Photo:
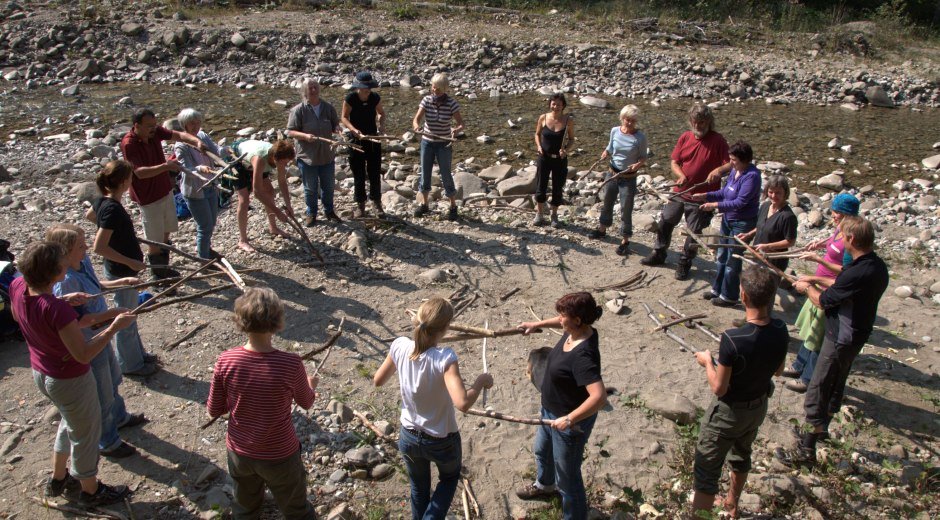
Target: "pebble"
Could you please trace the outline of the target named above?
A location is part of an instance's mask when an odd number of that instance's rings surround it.
[[[896,288],[894,291],[895,296],[904,299],[911,297],[914,293],[913,289],[910,286],[904,285]]]

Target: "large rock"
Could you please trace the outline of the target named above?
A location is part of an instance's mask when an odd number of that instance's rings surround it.
[[[416,75],[412,74],[401,77],[400,84],[403,87],[415,87],[421,85],[421,78]]]
[[[893,108],[895,103],[890,98],[882,87],[876,85],[868,88],[865,95],[869,103],[874,106]]]
[[[95,59],[83,59],[76,62],[75,71],[77,75],[88,78],[93,77],[101,73],[101,66]]]
[[[237,47],[241,48],[247,45],[248,41],[244,36],[237,32],[231,36],[230,40],[231,44]]]
[[[842,191],[844,184],[843,176],[835,173],[832,173],[819,178],[816,182],[819,187],[835,191]]]
[[[591,107],[604,109],[610,106],[609,102],[603,99],[592,96],[584,96],[579,99],[581,104]]]
[[[636,230],[645,231],[651,233],[657,233],[659,229],[658,223],[654,217],[643,213],[635,213],[633,217],[633,225]]]
[[[363,446],[363,447],[352,449],[345,453],[345,458],[347,462],[355,466],[369,468],[374,466],[382,462],[382,456],[376,449],[371,446]]]
[[[922,160],[922,167],[930,169],[936,169],[940,168],[940,154],[928,157]]]
[[[484,169],[477,175],[482,179],[489,181],[500,182],[512,176],[513,172],[512,166],[507,164],[499,164]]]
[[[537,185],[537,178],[534,172],[515,176],[499,182],[496,187],[499,194],[503,196],[510,195],[528,195],[535,192]]]
[[[99,191],[95,182],[89,181],[77,184],[71,189],[71,192],[79,203],[86,202],[91,202],[101,196]]]
[[[135,36],[143,32],[144,28],[141,24],[136,23],[132,22],[127,22],[122,24],[120,28],[122,32],[126,35],[131,36]]]
[[[680,425],[685,425],[692,424],[697,418],[697,408],[693,402],[687,398],[678,394],[666,395],[661,394],[653,396],[648,396],[643,400],[651,410],[665,418],[673,421]]]
[[[343,423],[351,421],[354,416],[353,410],[343,403],[343,402],[335,400],[331,400],[328,404],[327,408],[331,413],[336,414]]]
[[[373,46],[380,46],[385,44],[386,42],[385,38],[378,32],[369,32],[366,37],[366,45]]]
[[[462,199],[467,197],[472,194],[477,194],[485,191],[485,182],[474,174],[466,172],[459,172],[454,175],[454,181],[457,191],[457,197]]]

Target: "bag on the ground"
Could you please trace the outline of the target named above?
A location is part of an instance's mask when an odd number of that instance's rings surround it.
[[[174,198],[176,209],[176,213],[178,220],[184,220],[190,218],[192,215],[187,203],[185,199],[181,193],[177,192],[174,194]]]
[[[8,252],[9,243],[4,240],[0,240],[0,258],[9,258],[9,260],[4,259],[0,260],[0,338],[16,333],[20,330],[18,324],[13,318],[11,308],[11,301],[9,293],[9,288],[12,282],[18,275],[17,271],[12,261],[13,255]]]

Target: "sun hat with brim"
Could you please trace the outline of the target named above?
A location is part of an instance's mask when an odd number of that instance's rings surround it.
[[[375,81],[371,73],[365,71],[357,73],[355,81],[350,87],[356,89],[361,88],[368,88],[370,89],[378,87],[378,82]]]
[[[830,210],[847,215],[854,216],[858,215],[860,204],[859,200],[853,195],[848,193],[842,193],[833,198]]]

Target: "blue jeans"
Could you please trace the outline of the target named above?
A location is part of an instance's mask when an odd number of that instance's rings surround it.
[[[431,189],[431,181],[433,166],[436,159],[438,164],[445,197],[452,197],[456,194],[456,190],[453,178],[451,172],[451,167],[453,151],[448,142],[432,142],[428,140],[422,139],[420,151],[421,157],[421,168],[420,191],[427,194]]]
[[[601,195],[602,207],[599,222],[605,229],[610,227],[613,222],[613,208],[616,197],[619,193],[619,200],[622,214],[621,219],[620,233],[622,237],[633,237],[632,215],[635,196],[637,192],[637,177],[628,179],[622,179],[607,185]],[[609,174],[605,176],[605,180],[609,178]]]
[[[536,458],[537,466],[537,481],[544,486],[557,485],[562,497],[563,519],[568,520],[583,520],[587,518],[588,508],[586,492],[581,472],[581,467],[585,447],[598,415],[594,414],[590,417],[582,420],[576,424],[582,431],[577,433],[571,429],[562,432],[545,425],[538,426],[533,450]],[[555,420],[557,416],[543,408],[541,414],[542,419]]]
[[[306,207],[306,216],[316,216],[318,212],[318,199],[322,201],[324,212],[333,214],[334,208],[335,162],[331,162],[317,166],[308,165],[298,158],[297,164],[300,171],[304,189],[304,196]]]
[[[208,187],[202,190],[204,198],[192,198],[186,197],[186,201],[196,225],[197,254],[200,258],[207,259],[211,258],[210,254],[211,246],[211,240],[216,224],[219,211],[219,198],[218,191],[214,188]]]
[[[722,299],[732,302],[737,302],[740,296],[740,275],[742,267],[742,261],[732,256],[738,250],[726,247],[717,249],[716,254],[716,266],[717,270],[712,289],[713,294],[719,295]],[[756,224],[756,219],[738,220],[729,221],[723,217],[720,228],[720,234],[724,236],[733,236],[753,230]],[[732,238],[722,238],[720,244],[734,244],[738,243]]]
[[[445,518],[452,502],[460,477],[462,454],[461,438],[459,433],[454,433],[445,438],[439,439],[416,435],[405,428],[400,428],[399,448],[409,475],[411,486],[411,507],[413,520],[439,520]],[[432,461],[437,466],[440,480],[431,496],[431,476],[430,465]]]
[[[118,427],[128,416],[123,398],[119,393],[118,388],[122,380],[122,374],[110,342],[90,363],[92,373],[96,381],[98,399],[101,411],[101,437],[98,445],[100,450],[108,450],[116,448],[120,445],[121,441],[118,431]]]
[[[793,369],[801,372],[800,378],[803,383],[808,384],[811,380],[820,352],[808,350],[802,343],[792,367]]]
[[[115,353],[122,374],[139,370],[144,367],[144,348],[138,330],[137,322],[133,322],[127,327],[117,332],[114,338]],[[119,290],[114,293],[114,306],[130,309],[136,308],[138,304],[138,290],[130,288]],[[105,263],[104,273],[107,280],[115,280],[123,277],[111,275]]]

